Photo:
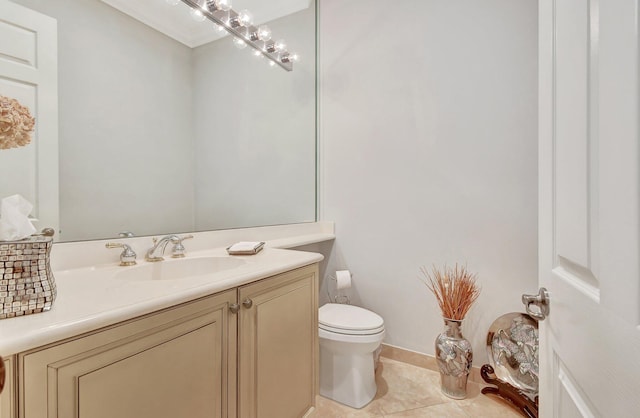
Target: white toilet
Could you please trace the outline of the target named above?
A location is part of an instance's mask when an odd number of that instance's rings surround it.
[[[320,380],[320,394],[325,397],[355,408],[361,408],[370,402],[375,396],[377,389],[375,378],[375,358],[374,354],[381,344],[385,332],[383,319],[377,314],[366,309],[350,305],[330,303],[322,306],[319,310]]]

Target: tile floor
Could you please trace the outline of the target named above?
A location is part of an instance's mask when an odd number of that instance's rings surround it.
[[[378,386],[378,391],[373,401],[359,411],[322,397],[318,397],[316,410],[311,414],[311,418],[356,418],[379,417],[399,418],[410,417],[483,418],[521,418],[520,414],[501,400],[481,394],[481,385],[472,382],[468,383],[468,395],[466,400],[453,400],[442,394],[440,390],[440,378],[438,372],[390,359],[382,356],[376,374],[376,379]]]

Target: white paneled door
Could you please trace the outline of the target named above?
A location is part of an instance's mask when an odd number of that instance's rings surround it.
[[[0,0],[0,95],[15,99],[30,110],[36,121],[31,143],[23,147],[8,149],[0,149],[0,198],[19,193],[32,203],[34,207],[31,215],[36,218],[34,222],[37,229],[50,227],[57,231],[59,226],[58,191],[58,120],[57,23],[55,19],[19,5],[7,0]]]
[[[640,242],[639,47],[639,0],[539,0],[539,183],[540,193],[539,232],[539,283],[551,293],[550,316],[540,324],[541,340],[540,404],[542,417],[640,417]]]

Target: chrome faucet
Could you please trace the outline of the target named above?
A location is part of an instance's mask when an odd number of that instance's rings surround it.
[[[187,236],[179,237],[179,242],[175,243],[172,249],[172,258],[181,258],[185,257],[185,250],[186,250],[182,242],[183,240],[193,238],[193,235],[185,235]]]
[[[181,239],[177,235],[171,234],[173,235],[168,235],[164,237],[159,240],[154,237],[153,240],[154,245],[147,251],[145,258],[146,261],[153,262],[160,261],[164,260],[163,256],[166,246],[170,242],[176,244]],[[161,248],[161,255],[159,256],[154,255],[158,248]]]
[[[105,247],[110,249],[117,248],[124,248],[120,256],[120,266],[131,266],[136,264],[136,254],[128,244],[120,243],[114,243],[110,242],[105,244]]]
[[[193,238],[193,235],[189,235],[181,237],[174,234],[172,234],[164,237],[159,240],[154,237],[153,240],[154,245],[147,251],[145,258],[146,261],[153,262],[160,261],[164,260],[164,252],[168,243],[170,242],[174,245],[172,257],[176,258],[179,257],[184,257],[184,253],[185,249],[182,242],[185,239]],[[161,255],[154,255],[159,248],[161,251]]]

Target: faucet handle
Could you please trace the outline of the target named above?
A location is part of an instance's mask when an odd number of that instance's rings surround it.
[[[124,248],[120,256],[120,266],[131,266],[136,264],[136,260],[137,254],[133,250],[128,244],[120,243],[105,243],[105,247],[110,249],[117,248]]]
[[[172,249],[172,257],[175,258],[181,258],[185,256],[185,250],[186,250],[183,244],[183,240],[188,239],[194,238],[194,236],[192,235],[186,235],[181,237],[177,237],[177,241],[174,245]]]

